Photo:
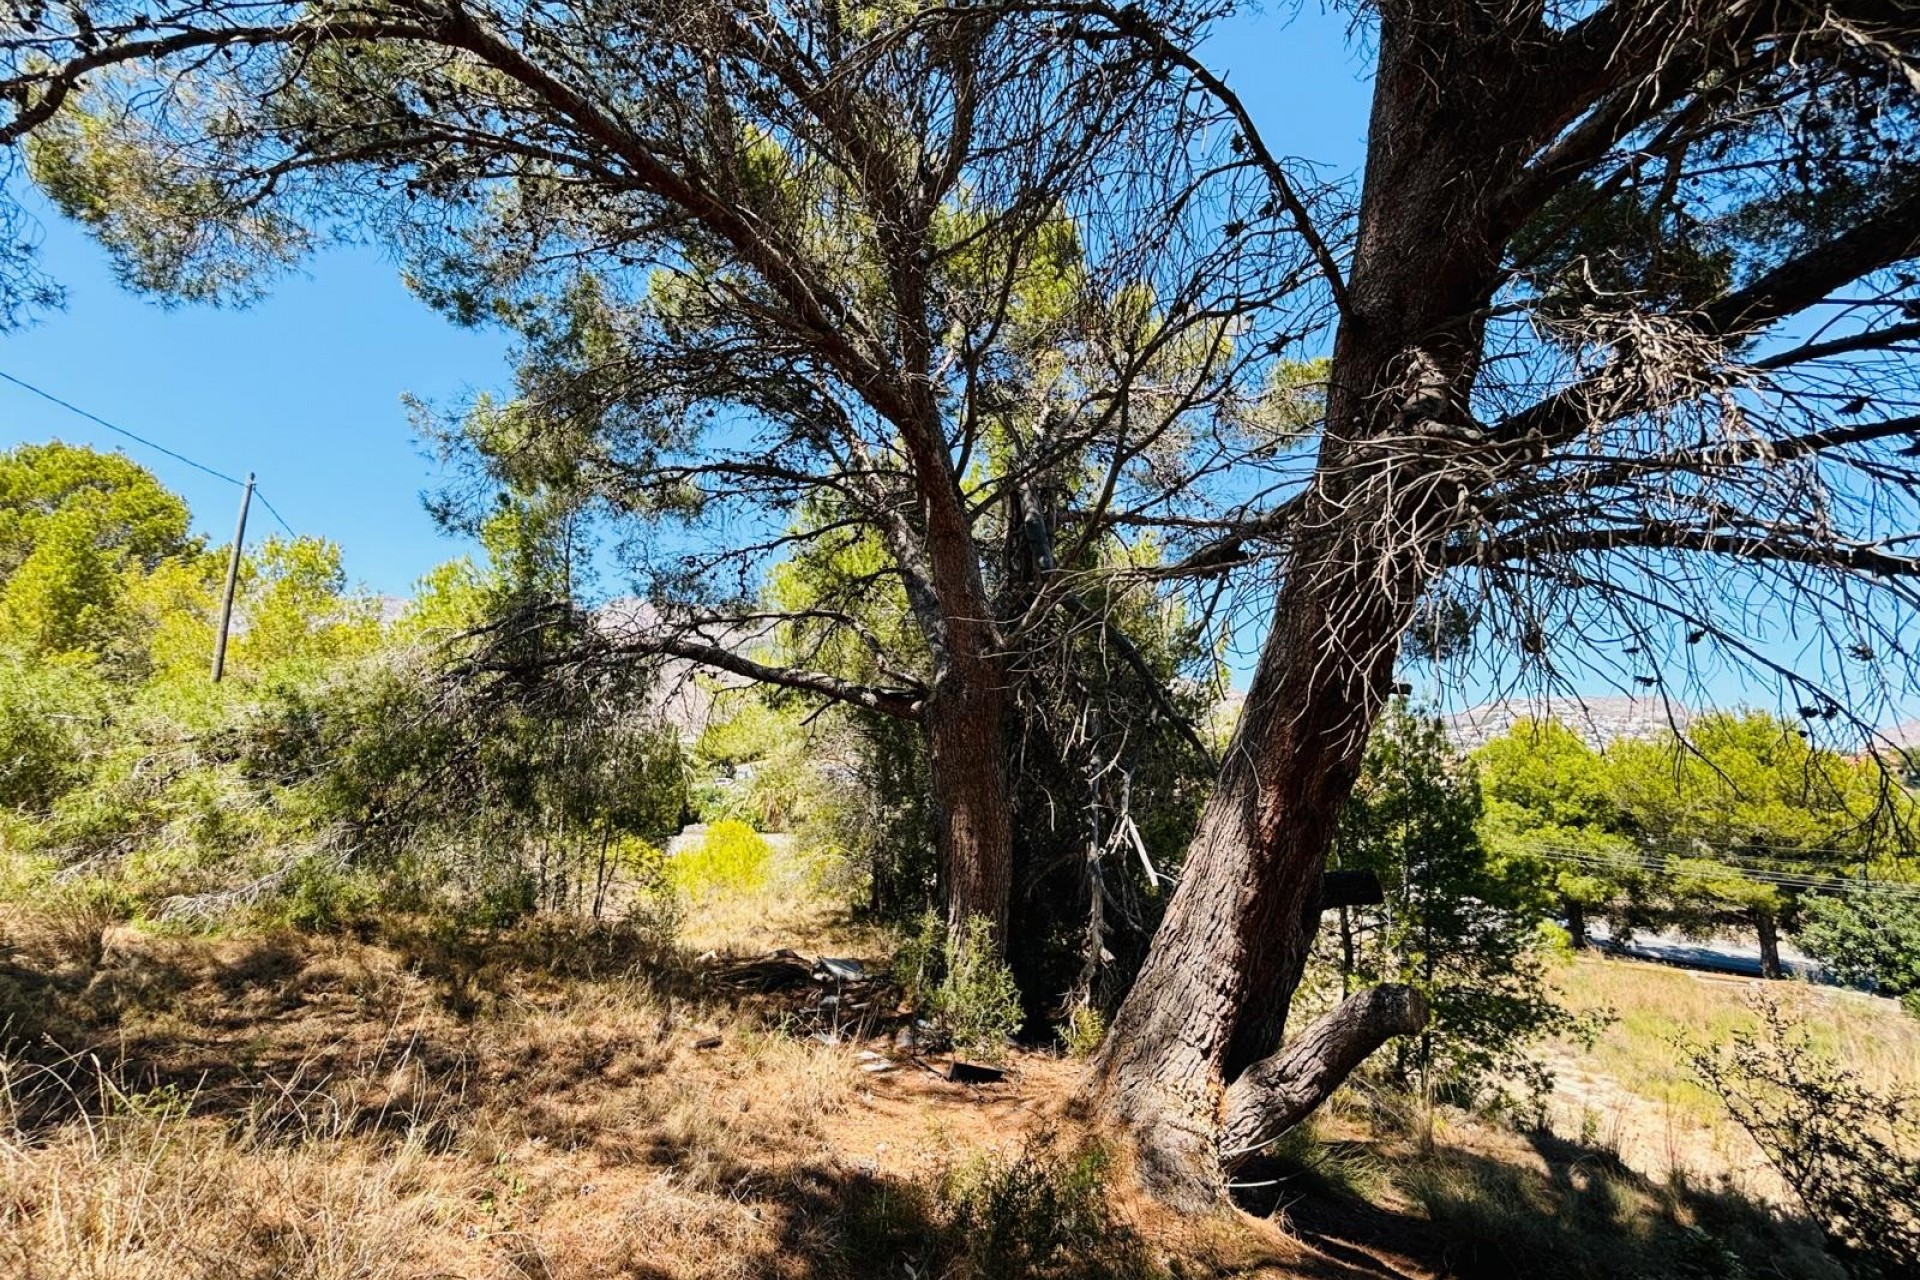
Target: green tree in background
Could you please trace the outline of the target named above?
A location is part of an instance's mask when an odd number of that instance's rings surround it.
[[[1564,913],[1573,947],[1584,948],[1588,942],[1588,917],[1626,907],[1645,893],[1645,877],[1633,845],[1623,834],[1605,759],[1574,732],[1558,722],[1521,719],[1473,755],[1484,801],[1481,834],[1494,855],[1509,861],[1533,860]]]
[[[1082,577],[1112,544],[1230,514],[1274,434],[1255,412],[1268,356],[1298,340],[1257,331],[1263,302],[1310,270],[1259,175],[1220,156],[1189,155],[1178,134],[1194,102],[1144,51],[1065,39],[1054,16],[1025,9],[804,5],[776,10],[522,7],[423,20],[400,5],[347,24],[298,5],[284,8],[266,40],[231,31],[237,56],[165,69],[174,109],[148,122],[135,51],[20,137],[31,177],[103,241],[127,285],[174,299],[244,301],[335,233],[379,239],[404,256],[413,288],[457,323],[501,325],[518,339],[515,395],[447,415],[442,424],[492,490],[579,492],[591,518],[625,522],[626,570],[660,608],[625,638],[629,654],[705,662],[752,680],[908,721],[921,730],[950,926],[984,914],[998,946],[1008,942],[1017,808],[1009,771],[1042,698],[1014,707],[1017,688],[1061,636],[1052,615],[1097,628],[1104,601],[1082,599]],[[759,588],[768,565],[834,531],[857,531],[882,558],[871,584],[903,600],[910,642],[882,651],[886,672],[871,682],[745,656],[715,638],[768,605]],[[841,602],[823,599],[806,621],[865,640]],[[241,12],[214,4],[187,21],[222,27]]]
[[[1383,717],[1366,754],[1362,775],[1340,823],[1333,866],[1374,872],[1385,887],[1385,902],[1377,907],[1343,907],[1332,938],[1343,999],[1353,990],[1383,982],[1408,983],[1426,998],[1432,1017],[1423,1034],[1394,1042],[1387,1059],[1400,1082],[1470,1098],[1497,1077],[1523,1071],[1525,1048],[1541,1036],[1572,1025],[1552,999],[1545,980],[1547,958],[1539,927],[1545,916],[1551,880],[1536,859],[1503,857],[1481,839],[1483,803],[1475,768],[1451,749],[1440,721],[1396,702]]]
[[[1886,888],[1807,897],[1801,908],[1801,924],[1795,939],[1839,981],[1901,999],[1920,1017],[1920,890],[1911,884],[1897,890]]]
[[[499,921],[540,906],[599,912],[617,871],[659,879],[640,844],[678,828],[687,799],[679,745],[650,714],[648,673],[550,668],[543,659],[592,639],[593,622],[562,595],[569,577],[565,513],[508,496],[479,532],[488,563],[451,562],[430,574],[400,620],[383,627],[374,600],[348,586],[337,545],[314,538],[268,539],[242,557],[228,679],[215,686],[207,676],[223,559],[187,537],[188,509],[143,469],[121,456],[57,445],[21,447],[1,456],[0,601],[0,881],[20,892],[50,891],[56,875],[101,882],[145,911],[212,918],[231,908],[282,903],[303,923],[338,924],[385,891],[395,905],[443,896]]]
[[[1613,796],[1627,828],[1658,863],[1669,913],[1684,926],[1703,930],[1731,918],[1750,924],[1758,933],[1765,976],[1781,977],[1778,943],[1781,928],[1793,922],[1801,895],[1793,885],[1776,882],[1779,875],[1835,875],[1864,870],[1902,828],[1911,802],[1887,788],[1878,768],[1817,747],[1774,716],[1753,712],[1704,714],[1691,724],[1685,737],[1616,743],[1607,754]]]
[[[44,445],[22,445],[0,456],[0,643],[34,656],[84,652],[100,658],[131,641],[124,601],[133,584],[169,560],[191,557],[200,548],[188,538],[189,515],[185,504],[126,456],[52,442]]]

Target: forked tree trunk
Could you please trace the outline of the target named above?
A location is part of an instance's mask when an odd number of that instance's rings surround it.
[[[1229,1170],[1258,1153],[1313,1112],[1365,1058],[1391,1037],[1413,1034],[1425,1028],[1429,1012],[1424,997],[1412,987],[1381,984],[1348,999],[1272,1055],[1251,1067],[1227,1089],[1221,1104],[1218,1144],[1222,1166]]]
[[[1528,149],[1501,135],[1513,116],[1490,99],[1503,76],[1497,53],[1470,29],[1423,24],[1413,8],[1383,18],[1367,168],[1345,311],[1335,343],[1315,486],[1296,522],[1273,622],[1237,729],[1150,953],[1084,1086],[1094,1111],[1132,1137],[1148,1187],[1178,1205],[1210,1204],[1232,1170],[1317,1107],[1366,1056],[1391,1037],[1421,1030],[1428,1011],[1414,991],[1391,986],[1362,991],[1282,1047],[1290,1002],[1301,980],[1320,918],[1319,886],[1340,812],[1358,775],[1367,737],[1391,687],[1397,648],[1443,542],[1466,510],[1472,471],[1448,465],[1472,453],[1471,401],[1486,305],[1498,278],[1502,239],[1489,200]]]
[[[1222,1174],[1275,1135],[1263,1112],[1285,1127],[1297,1122],[1388,1036],[1417,1030],[1426,1012],[1415,997],[1382,987],[1360,993],[1276,1058],[1290,1000],[1299,983],[1318,923],[1321,877],[1339,812],[1357,776],[1365,740],[1391,677],[1393,627],[1387,612],[1375,606],[1360,645],[1387,643],[1363,666],[1325,661],[1338,607],[1333,584],[1303,576],[1289,580],[1238,727],[1149,957],[1117,1015],[1088,1081],[1095,1109],[1135,1138],[1148,1186],[1170,1201],[1192,1207],[1211,1201]]]

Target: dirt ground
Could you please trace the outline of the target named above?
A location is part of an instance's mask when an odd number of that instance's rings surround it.
[[[882,968],[884,939],[820,908],[727,902],[686,923],[691,944],[668,952],[557,921],[474,938],[426,924],[388,923],[364,938],[299,936],[169,937],[118,925],[95,938],[15,918],[1,931],[0,996],[10,1021],[0,1132],[0,1273],[26,1280],[248,1277],[632,1280],[966,1276],[948,1189],[991,1162],[1086,1149],[1091,1138],[1069,1106],[1081,1066],[1056,1051],[1012,1051],[997,1082],[959,1085],[943,1077],[946,1060],[901,1045],[897,994],[882,981],[848,988],[810,975],[822,954]],[[1121,1151],[1100,1196],[1142,1272],[1054,1269],[1050,1276],[1418,1277],[1527,1274],[1439,1229],[1449,1202],[1423,1201],[1391,1177],[1338,1188],[1308,1165],[1281,1169],[1238,1210],[1181,1219],[1132,1190]],[[1347,1166],[1426,1162],[1443,1173],[1518,1187],[1504,1210],[1531,1229],[1604,1192],[1615,1215],[1660,1207],[1624,1168],[1594,1180],[1595,1143],[1580,1144],[1579,1107],[1643,1121],[1638,1093],[1567,1069],[1570,1137],[1521,1136],[1453,1116],[1432,1136],[1382,1136],[1351,1109],[1328,1120],[1323,1137]],[[1638,1135],[1617,1156],[1639,1159]]]

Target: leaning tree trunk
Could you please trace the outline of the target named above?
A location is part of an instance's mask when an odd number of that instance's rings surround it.
[[[1355,582],[1344,574],[1290,577],[1238,727],[1149,957],[1117,1015],[1088,1081],[1096,1109],[1135,1138],[1148,1186],[1177,1204],[1196,1205],[1212,1199],[1220,1177],[1318,1105],[1349,1071],[1390,1036],[1419,1030],[1426,1013],[1418,997],[1404,988],[1375,988],[1359,993],[1277,1056],[1290,1000],[1300,981],[1318,924],[1321,877],[1341,807],[1357,776],[1366,736],[1390,683],[1397,623],[1411,610],[1374,601],[1356,618],[1344,608]],[[1327,661],[1336,637],[1372,654],[1362,663]]]
[[[1274,619],[1239,724],[1150,953],[1084,1085],[1093,1110],[1133,1138],[1147,1185],[1178,1205],[1211,1203],[1223,1178],[1319,1105],[1365,1057],[1390,1038],[1422,1029],[1426,1003],[1407,987],[1378,987],[1356,993],[1326,1017],[1285,1042],[1288,1012],[1319,925],[1321,880],[1340,811],[1357,777],[1367,737],[1391,687],[1398,643],[1435,571],[1441,544],[1460,525],[1480,476],[1471,401],[1488,301],[1498,279],[1504,229],[1490,199],[1532,146],[1500,135],[1514,117],[1492,99],[1504,74],[1499,51],[1467,31],[1456,48],[1442,49],[1451,33],[1404,7],[1384,14],[1358,233],[1330,369],[1326,417],[1314,484],[1296,521]]]

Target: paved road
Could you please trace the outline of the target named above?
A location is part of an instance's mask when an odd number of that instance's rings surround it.
[[[1690,939],[1677,934],[1645,931],[1635,932],[1629,942],[1615,943],[1605,922],[1596,922],[1588,931],[1595,945],[1617,954],[1694,969],[1757,977],[1762,975],[1758,940],[1721,937],[1703,940]],[[1831,981],[1822,965],[1783,940],[1779,947],[1783,969],[1793,976],[1817,982]]]

